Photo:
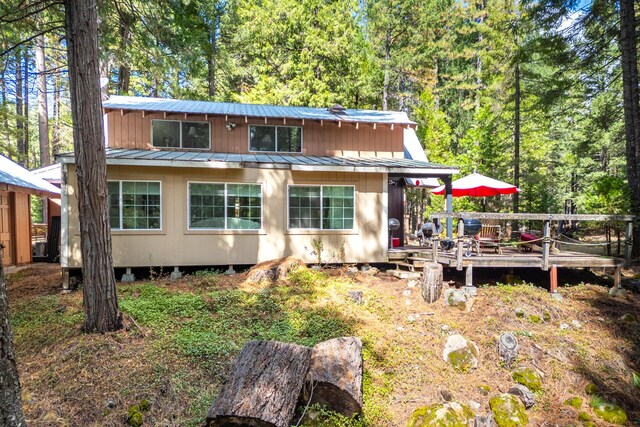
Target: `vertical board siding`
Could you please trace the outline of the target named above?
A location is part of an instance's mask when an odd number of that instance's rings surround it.
[[[14,223],[13,215],[14,213],[12,200],[13,198],[10,192],[6,191],[0,191],[0,243],[4,245],[3,254],[3,265],[13,265],[14,261],[14,249],[15,239],[13,231],[13,221]]]
[[[336,122],[325,122],[321,126],[319,121],[306,120],[303,129],[303,154],[320,156],[403,157],[403,135],[401,126],[395,126],[393,132],[389,125],[378,124],[374,131],[372,123],[361,123],[358,130],[354,123],[343,123],[339,128]],[[120,109],[107,113],[108,130],[107,145],[112,148],[152,149],[151,136],[151,121],[155,119],[172,120],[184,120],[184,114],[169,114],[164,119],[164,114],[156,112],[152,113],[146,112],[144,118],[140,111],[131,111],[121,115]],[[236,124],[236,128],[228,132],[224,116],[209,116],[208,121],[211,125],[211,151],[243,154],[248,153],[248,124],[264,124],[264,119],[249,118],[246,125],[243,117],[229,117],[229,121]],[[187,120],[204,121],[205,115],[188,115]],[[267,125],[282,125],[283,119],[269,119]],[[287,125],[302,126],[301,120],[287,119]]]

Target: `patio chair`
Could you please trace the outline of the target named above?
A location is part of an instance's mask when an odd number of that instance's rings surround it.
[[[500,225],[485,225],[483,224],[479,233],[475,237],[477,241],[480,248],[494,248],[496,253],[502,254],[500,243],[502,234]]]

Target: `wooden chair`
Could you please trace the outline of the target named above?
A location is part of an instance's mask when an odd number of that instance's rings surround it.
[[[477,241],[480,248],[486,247],[495,249],[496,253],[503,254],[500,246],[501,236],[502,234],[500,225],[485,225],[483,224],[480,232],[474,237]]]

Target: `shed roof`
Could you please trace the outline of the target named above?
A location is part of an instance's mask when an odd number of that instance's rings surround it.
[[[287,155],[283,154],[238,154],[203,152],[193,152],[158,150],[118,149],[106,148],[107,164],[116,165],[134,165],[233,169],[252,168],[285,169],[304,171],[327,171],[400,174],[444,176],[459,172],[456,168],[428,162],[408,159],[392,158],[359,158],[324,156]],[[71,152],[59,156],[62,163],[74,163],[74,157]]]
[[[55,183],[61,183],[61,164],[58,163],[47,166],[31,171],[35,175],[43,179],[48,182]]]
[[[168,112],[175,113],[225,115],[232,116],[270,118],[283,118],[332,121],[408,125],[415,125],[404,112],[369,110],[345,109],[340,113],[334,113],[325,108],[319,108],[292,106],[282,106],[217,102],[168,99],[145,97],[123,96],[112,96],[107,100],[103,101],[103,109],[113,109]]]
[[[60,190],[56,187],[4,156],[0,155],[0,189],[11,191],[22,191],[34,194],[46,196],[56,195],[60,195]]]

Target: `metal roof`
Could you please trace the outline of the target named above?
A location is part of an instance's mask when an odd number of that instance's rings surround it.
[[[408,159],[418,160],[428,162],[428,159],[414,129],[403,129],[404,157]],[[405,178],[406,183],[410,186],[428,188],[438,187],[440,184],[436,178]]]
[[[57,163],[59,164],[54,164],[30,171],[35,175],[49,182],[60,183],[61,181],[61,164]]]
[[[403,173],[432,174],[439,176],[457,173],[457,169],[447,166],[417,160],[394,158],[359,158],[324,156],[313,156],[266,153],[238,154],[206,152],[126,149],[120,149],[106,148],[107,164],[160,166],[179,167],[224,168],[236,169],[245,168],[261,168],[297,170],[370,172],[375,173]],[[58,156],[62,163],[74,163],[74,158],[72,152]]]
[[[145,97],[121,96],[111,96],[108,100],[102,101],[103,109],[115,109],[149,111],[158,111],[174,113],[203,114],[255,117],[300,119],[369,123],[409,125],[415,125],[404,112],[369,110],[346,109],[340,114],[333,113],[324,108],[301,107],[295,106],[282,106],[251,104],[182,100]]]
[[[13,187],[18,187],[26,190],[31,193],[50,195],[56,195],[60,194],[60,190],[56,187],[41,178],[36,176],[31,172],[4,156],[0,155],[0,184],[5,184],[9,186],[9,190]]]

